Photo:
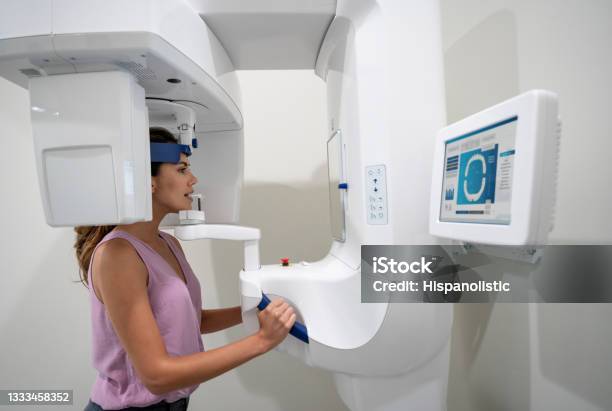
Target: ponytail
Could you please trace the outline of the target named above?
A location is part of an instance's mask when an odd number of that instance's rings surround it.
[[[88,271],[92,254],[96,246],[104,237],[107,234],[114,229],[117,225],[110,225],[106,226],[78,226],[74,228],[76,235],[76,239],[74,245],[79,266],[79,274],[81,282],[87,287],[88,285]]]

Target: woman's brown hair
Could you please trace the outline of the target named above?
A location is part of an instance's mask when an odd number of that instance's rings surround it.
[[[98,243],[117,226],[115,225],[106,225],[104,226],[78,226],[74,228],[76,235],[74,246],[79,266],[79,275],[81,283],[88,288],[88,271],[93,252]],[[154,127],[149,129],[150,141],[151,142],[177,144],[177,139],[167,129]],[[151,162],[151,176],[157,176],[162,163],[156,162]]]

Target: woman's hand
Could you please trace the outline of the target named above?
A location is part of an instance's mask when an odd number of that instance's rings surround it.
[[[260,329],[257,335],[261,341],[264,351],[266,352],[274,348],[284,340],[295,322],[296,316],[292,307],[287,303],[281,299],[275,299],[262,311],[258,315],[260,325]]]

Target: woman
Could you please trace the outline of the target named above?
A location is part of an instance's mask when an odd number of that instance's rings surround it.
[[[189,170],[189,147],[178,143],[169,131],[157,128],[150,130],[152,189],[152,221],[126,225],[77,227],[76,253],[82,272],[82,281],[89,286],[92,309],[93,343],[93,364],[98,373],[86,411],[129,409],[148,410],[185,410],[191,393],[202,383],[272,349],[286,337],[296,318],[293,308],[281,300],[275,300],[259,314],[260,329],[257,333],[223,347],[204,352],[200,334],[224,329],[241,323],[240,307],[214,310],[202,310],[200,284],[189,265],[179,243],[173,236],[159,231],[159,224],[166,214],[190,209],[192,190],[198,179]]]

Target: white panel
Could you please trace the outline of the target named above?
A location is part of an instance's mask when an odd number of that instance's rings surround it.
[[[320,45],[335,12],[336,0],[302,1],[263,0],[255,2],[247,0],[190,0],[191,4],[201,15],[227,51],[236,69],[304,69],[313,68]]]
[[[332,15],[257,14],[235,13],[237,14],[207,15],[203,16],[209,26],[217,36],[227,51],[236,69],[248,70],[263,69],[310,69],[314,68],[318,51],[324,35],[332,19]]]
[[[51,218],[55,221],[61,221],[65,224],[76,225],[87,224],[91,221],[117,221],[116,193],[111,146],[104,147],[80,147],[45,150],[43,154],[44,173],[48,182],[45,194],[48,195]]]
[[[135,222],[150,219],[150,172],[148,146],[148,135],[145,124],[146,114],[143,91],[129,74],[121,72],[106,72],[62,75],[35,78],[30,81],[30,95],[33,136],[41,191],[48,224],[53,226],[92,225]],[[100,151],[99,147],[109,147],[108,151]],[[90,197],[94,205],[89,204]]]

